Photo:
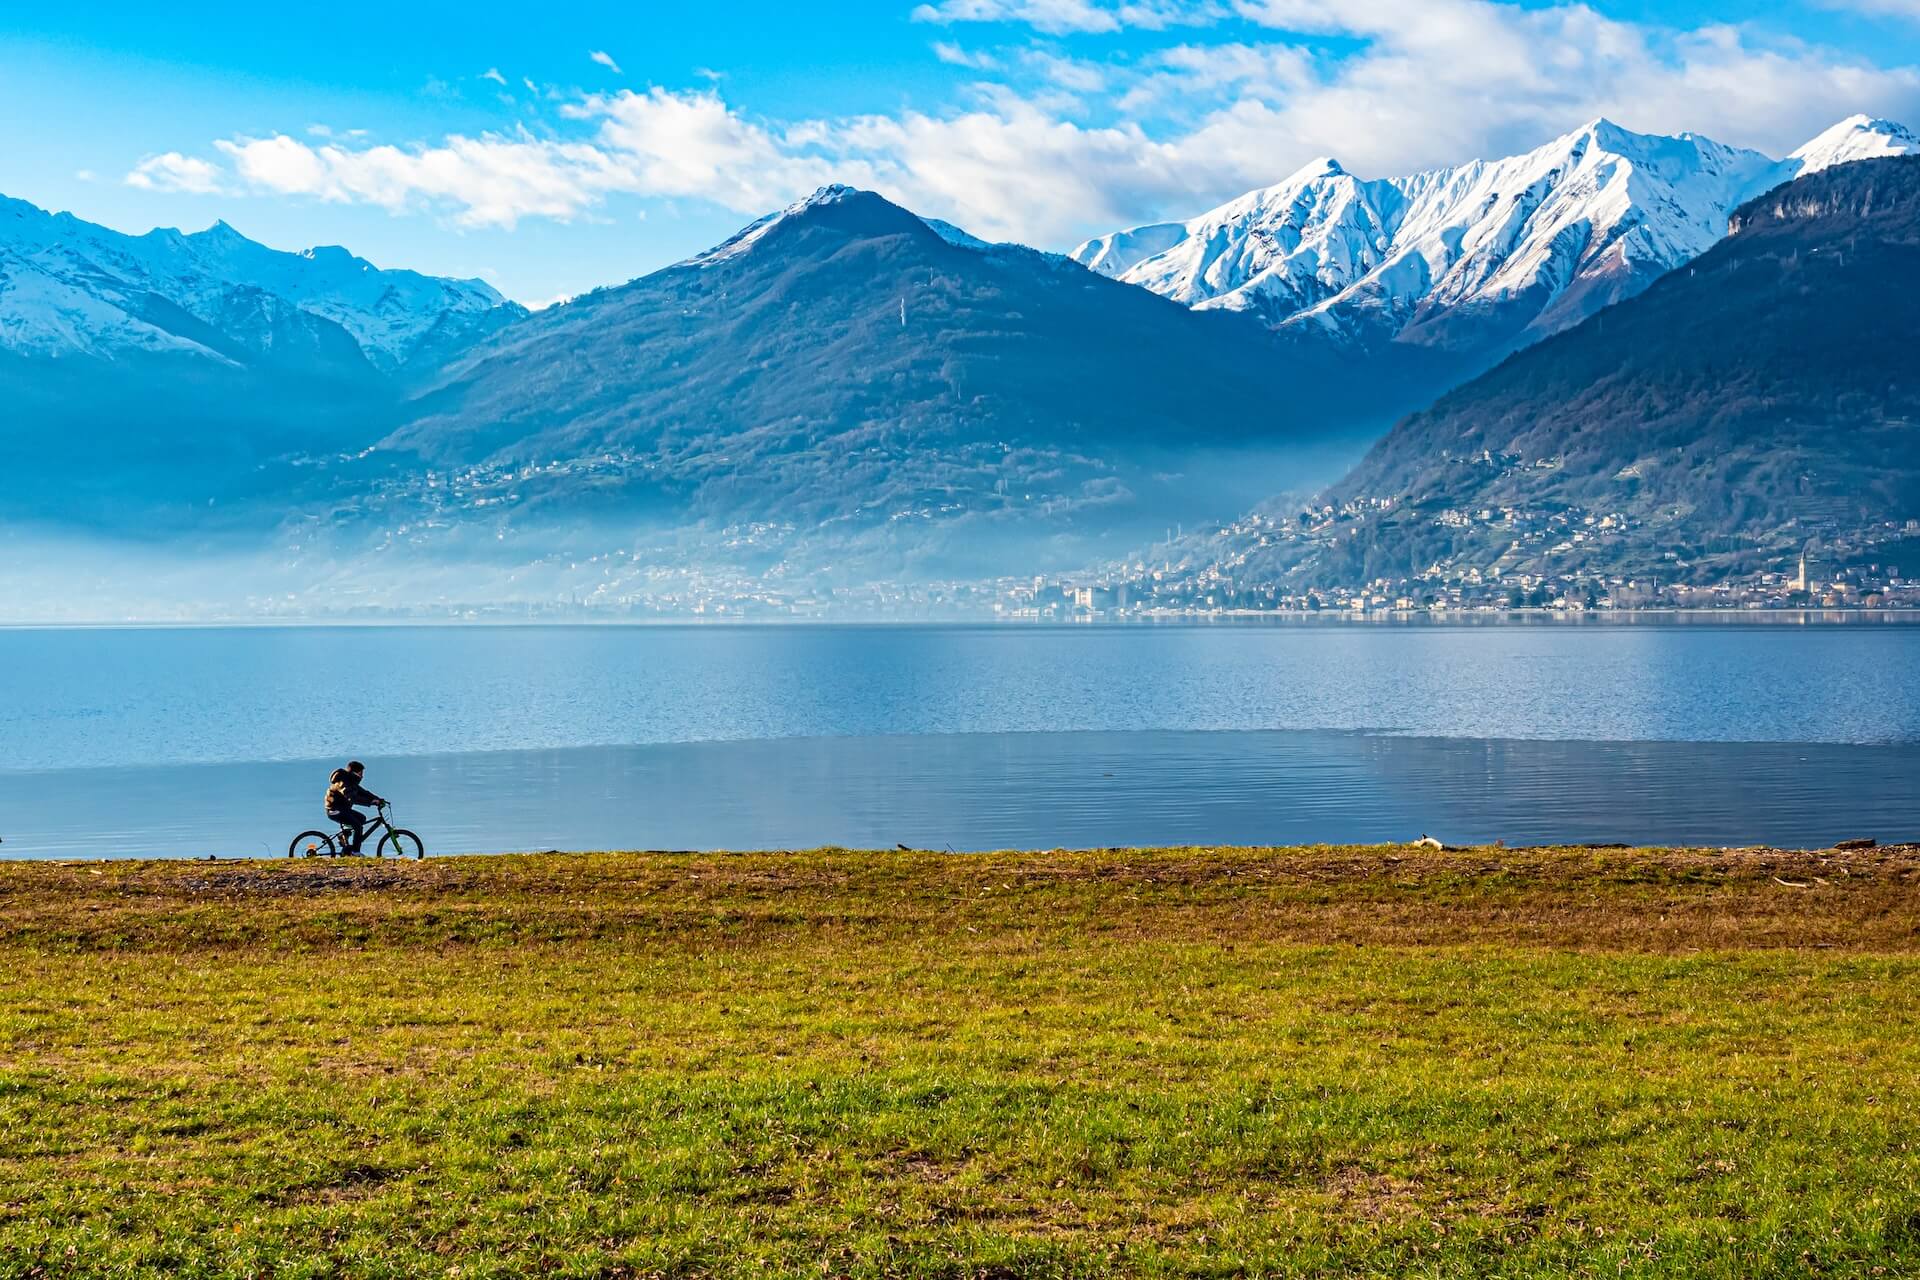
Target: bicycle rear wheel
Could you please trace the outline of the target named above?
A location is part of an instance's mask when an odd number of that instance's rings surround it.
[[[394,828],[384,834],[377,845],[377,856],[390,856],[419,859],[424,858],[424,845],[420,838],[410,830]]]
[[[289,858],[304,856],[333,856],[339,852],[333,834],[325,832],[309,830],[296,836],[289,846],[287,854]]]

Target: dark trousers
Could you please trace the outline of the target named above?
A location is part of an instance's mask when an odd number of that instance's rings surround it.
[[[346,851],[356,853],[360,851],[364,839],[363,830],[369,819],[355,809],[348,809],[328,812],[328,817],[341,825],[353,829],[353,838],[351,848]]]

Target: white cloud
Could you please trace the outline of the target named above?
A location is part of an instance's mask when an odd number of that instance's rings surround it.
[[[760,212],[834,179],[835,163],[807,142],[806,127],[782,135],[744,118],[711,92],[675,93],[657,88],[641,95],[628,91],[582,99],[564,110],[567,117],[593,125],[593,136],[569,142],[521,134],[454,135],[433,146],[311,144],[286,135],[228,138],[214,144],[229,168],[176,153],[149,159],[127,178],[132,184],[162,190],[207,191],[228,174],[249,191],[378,206],[391,212],[440,211],[461,227],[511,227],[529,216],[571,221],[615,194],[702,198],[741,212]]]
[[[127,180],[159,189],[195,190],[222,182],[249,190],[436,213],[464,226],[511,226],[524,217],[581,218],[615,195],[703,199],[747,215],[775,208],[830,180],[872,187],[910,207],[991,237],[1057,245],[1117,225],[1195,213],[1219,200],[1276,180],[1315,155],[1333,155],[1361,175],[1385,175],[1532,148],[1600,114],[1645,131],[1692,131],[1781,155],[1853,111],[1920,121],[1920,69],[1884,66],[1746,26],[1665,29],[1610,19],[1582,3],[1528,8],[1482,0],[1236,0],[1235,40],[1206,40],[1190,30],[1159,48],[1090,61],[1045,42],[993,60],[941,41],[934,56],[978,72],[962,106],[781,122],[748,116],[713,89],[600,93],[566,100],[551,132],[462,136],[397,148],[336,139],[317,146],[283,136],[230,138],[215,144],[225,168],[173,152],[144,162]],[[1063,29],[1200,21],[1220,12],[1213,4],[1124,5],[1081,0],[945,0],[915,12],[927,22],[1020,21]]]
[[[614,160],[595,146],[489,134],[474,138],[455,135],[439,146],[405,149],[388,145],[353,149],[331,144],[315,148],[283,134],[261,139],[243,137],[216,142],[237,176],[253,190],[275,194],[307,196],[330,202],[372,204],[396,213],[421,208],[448,208],[457,225],[513,227],[521,218],[539,216],[565,220],[580,214],[610,190],[631,189]]]
[[[914,112],[797,123],[781,128],[747,119],[712,92],[654,90],[589,96],[567,108],[567,117],[591,125],[591,137],[569,143],[524,135],[454,136],[437,145],[420,147],[316,145],[285,135],[230,138],[215,144],[237,181],[253,192],[375,205],[396,213],[438,209],[458,225],[511,227],[524,217],[577,218],[614,194],[708,200],[743,214],[758,214],[833,180],[874,188],[920,211],[951,217],[990,235],[1023,235],[1042,240],[1076,230],[1083,219],[1111,220],[1143,202],[1170,200],[1190,190],[1194,177],[1176,147],[1150,139],[1136,126],[1082,127],[1014,94],[991,94],[979,109],[947,117]]]
[[[1152,112],[1170,107],[1195,107],[1203,109],[1250,93],[1271,96],[1296,93],[1313,87],[1317,76],[1311,52],[1296,46],[1275,43],[1259,44],[1232,43],[1207,45],[1183,44],[1148,55],[1118,101],[1120,110],[1130,113]]]
[[[596,50],[589,53],[590,60],[612,71],[616,74],[623,74],[621,67],[610,54],[604,51]]]
[[[995,70],[1000,64],[994,56],[985,52],[971,51],[955,43],[936,41],[931,47],[937,59],[944,64],[977,70]]]
[[[1159,30],[1178,25],[1197,25],[1213,21],[1224,15],[1224,7],[1214,3],[1195,3],[1190,0],[1136,0],[1110,5],[1091,0],[940,0],[919,5],[910,14],[914,21],[947,25],[963,22],[1020,23],[1049,34],[1110,33],[1129,28]]]
[[[507,83],[506,77],[501,73],[497,67],[493,67],[481,74],[480,78],[492,81],[504,87]]]
[[[911,12],[912,21],[945,25],[957,22],[1020,22],[1052,34],[1075,32],[1111,32],[1119,29],[1118,21],[1112,13],[1085,0],[941,0],[936,4],[921,4]]]
[[[980,235],[1047,242],[1091,219],[1100,224],[1119,219],[1132,207],[1168,199],[1189,188],[1178,148],[1149,139],[1136,125],[1090,128],[1056,118],[1019,99],[1006,98],[985,109],[945,118],[910,112],[897,117],[871,116],[832,125],[826,139],[856,183],[873,187],[915,210],[949,219]]]
[[[677,93],[656,87],[643,94],[628,91],[591,97],[566,111],[571,117],[600,121],[596,140],[601,153],[622,173],[627,190],[653,195],[704,198],[745,213],[779,205],[833,179],[833,167],[823,155],[811,154],[804,137],[780,135],[741,116],[712,91]]]
[[[1111,74],[1108,68],[1097,62],[1060,56],[1044,49],[1030,49],[1023,52],[1021,59],[1025,66],[1038,74],[1049,84],[1074,94],[1093,94],[1104,90],[1110,82]]]
[[[215,194],[224,191],[223,171],[209,161],[174,151],[150,157],[140,162],[125,178],[126,185],[148,190],[197,194]]]
[[[1609,19],[1581,3],[1526,10],[1482,0],[1376,0],[1362,7],[1328,0],[1238,0],[1243,17],[1284,32],[1331,34],[1364,42],[1353,55],[1328,66],[1309,83],[1248,84],[1238,101],[1201,131],[1194,141],[1233,149],[1250,161],[1286,138],[1296,159],[1331,153],[1361,172],[1390,173],[1476,156],[1525,150],[1600,114],[1642,131],[1697,131],[1727,143],[1783,153],[1847,113],[1859,110],[1898,116],[1920,109],[1920,70],[1883,67],[1797,42],[1768,47],[1743,27],[1718,26],[1675,32]]]

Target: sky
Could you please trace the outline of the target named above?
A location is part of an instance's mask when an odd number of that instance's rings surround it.
[[[980,235],[1060,249],[1117,227],[1192,215],[1326,155],[1368,178],[1528,150],[1602,115],[1642,132],[1693,132],[1782,156],[1842,117],[1861,111],[1920,126],[1920,0],[1589,0],[839,0],[835,3],[333,3],[321,7],[91,2],[0,11],[0,117],[9,123],[0,192],[131,232],[225,222],[276,248],[340,243],[380,265],[484,279],[531,306],[644,274],[716,243],[745,223],[834,180],[864,187]]]

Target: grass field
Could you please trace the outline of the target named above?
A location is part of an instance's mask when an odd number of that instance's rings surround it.
[[[1309,849],[1017,854],[578,855],[379,863],[0,864],[0,1275],[851,1275],[1901,1276],[1920,1272],[1920,849],[1852,853]]]

